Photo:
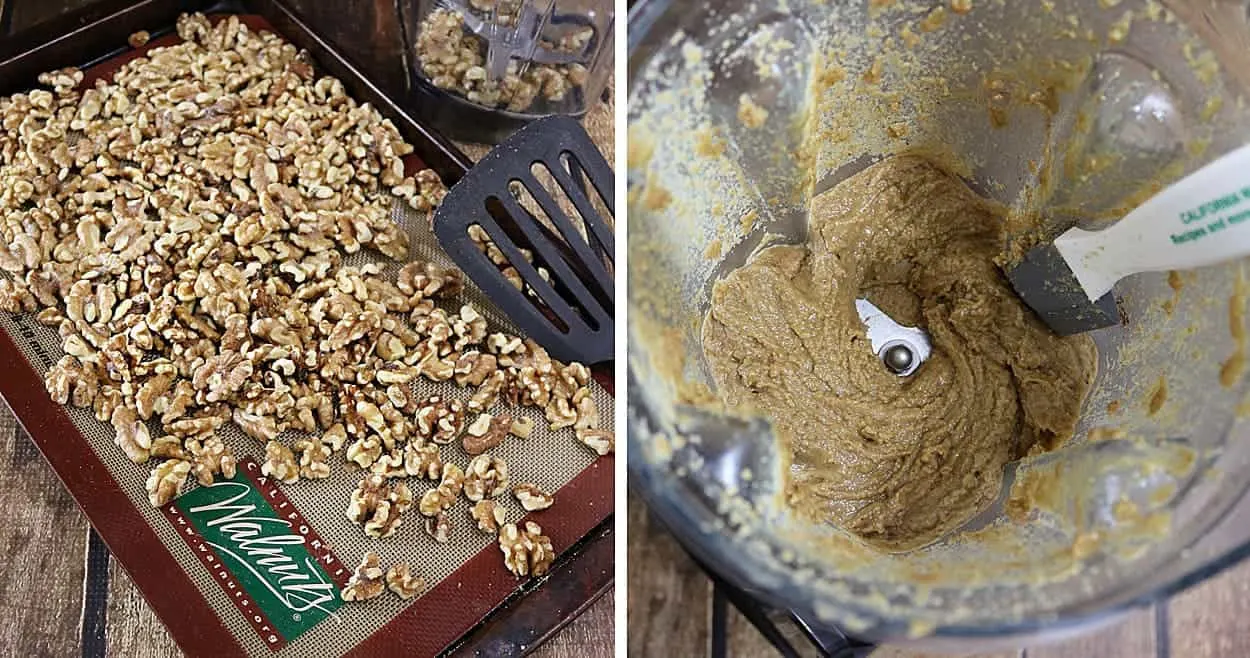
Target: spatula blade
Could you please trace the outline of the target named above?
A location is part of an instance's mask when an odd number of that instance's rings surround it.
[[[614,177],[610,166],[580,124],[570,117],[552,116],[533,121],[492,150],[451,189],[434,215],[433,229],[445,251],[515,324],[560,360],[596,364],[614,358],[614,248],[613,221]],[[532,169],[540,164],[552,179],[545,184]],[[526,205],[514,193],[514,185],[530,196]],[[492,248],[498,251],[496,262],[487,257]],[[493,248],[485,246],[480,237],[485,234]],[[507,269],[519,282],[504,276]],[[596,209],[595,198],[602,202],[602,210]],[[556,199],[563,193],[566,205]],[[478,239],[470,234],[481,229]]]
[[[1032,248],[1020,263],[1006,270],[1006,274],[1015,291],[1052,331],[1061,336],[1072,335],[1119,324],[1122,319],[1112,292],[1105,294],[1096,302],[1091,301],[1058,249],[1051,243]]]

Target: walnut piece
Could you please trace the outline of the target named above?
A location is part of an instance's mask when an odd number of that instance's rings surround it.
[[[327,461],[331,453],[331,446],[319,441],[301,440],[294,443],[294,450],[299,453],[300,476],[309,479],[321,479],[328,478],[330,474],[330,468]]]
[[[532,434],[534,423],[532,419],[523,416],[515,418],[513,423],[509,430],[512,435],[522,439],[528,439]]]
[[[470,385],[477,386],[481,384],[498,369],[497,358],[491,354],[484,354],[474,349],[463,353],[456,362],[454,373],[457,385],[464,386]]]
[[[360,564],[354,572],[341,594],[343,601],[362,601],[374,598],[382,594],[386,586],[384,570],[380,567],[380,557],[372,551],[364,555]]]
[[[141,30],[130,35],[127,40],[128,44],[133,48],[137,49],[142,47],[150,41],[151,37],[150,33]]]
[[[516,524],[509,523],[502,527],[499,533],[498,542],[504,557],[505,566],[517,577],[523,577],[527,575],[540,576],[547,572],[555,556],[554,550],[549,538],[542,534],[541,526],[533,522],[526,522],[523,529],[518,528]]]
[[[186,451],[184,450],[183,439],[170,435],[165,435],[153,440],[150,452],[151,457],[162,459],[184,459],[186,456]],[[233,477],[233,471],[232,473],[226,477]]]
[[[453,333],[456,337],[453,347],[457,350],[464,350],[470,346],[480,344],[486,338],[488,331],[487,320],[470,305],[466,304],[462,306],[458,315],[452,319],[451,325]],[[489,368],[480,379],[484,379],[490,372]]]
[[[512,367],[518,365],[517,360],[526,353],[526,347],[521,338],[500,333],[489,334],[485,342],[487,349],[493,354],[497,356],[498,365],[502,367]]]
[[[382,455],[382,445],[376,436],[369,436],[358,440],[348,447],[346,454],[347,460],[362,468],[368,468]]]
[[[597,428],[600,422],[600,417],[598,409],[593,399],[591,391],[588,387],[582,387],[576,391],[571,400],[572,405],[577,415],[574,425],[575,429],[588,429]]]
[[[192,469],[191,463],[184,460],[166,460],[153,468],[146,483],[146,489],[149,501],[153,507],[160,507],[169,503],[179,494],[186,480]]]
[[[291,484],[298,481],[300,473],[299,465],[292,451],[284,445],[276,441],[268,441],[265,450],[266,460],[262,465],[261,470],[263,474],[286,484]]]
[[[546,509],[552,506],[554,499],[553,495],[544,491],[535,484],[531,483],[522,483],[513,486],[512,493],[526,511],[536,511]]]
[[[208,486],[214,483],[214,475],[219,474],[228,479],[235,476],[237,468],[237,460],[231,448],[225,444],[219,437],[209,436],[202,442],[196,439],[188,439],[185,444],[185,450],[190,453],[194,464],[193,472],[199,483],[204,486]],[[157,452],[157,447],[154,442],[153,453]]]
[[[573,426],[577,423],[578,417],[577,409],[573,405],[569,399],[561,397],[552,397],[545,410],[546,417],[550,424],[550,430],[555,431]]]
[[[507,464],[501,458],[486,454],[475,456],[470,462],[465,475],[464,486],[464,494],[470,500],[476,502],[502,495],[508,490],[509,480]]]
[[[424,439],[441,445],[453,442],[459,435],[463,428],[464,420],[463,405],[458,401],[445,399],[435,394],[420,404],[415,415],[416,429]]]
[[[484,411],[496,403],[507,382],[507,377],[503,371],[496,369],[478,388],[466,406],[473,411]]]
[[[385,476],[377,474],[370,474],[363,479],[352,494],[347,511],[348,518],[359,525],[363,525],[368,536],[382,538],[391,536],[402,523],[401,514],[412,507],[414,497],[402,481],[391,485]]]
[[[500,445],[513,428],[514,422],[512,416],[505,414],[494,416],[482,412],[467,429],[466,433],[462,440],[463,449],[470,455],[479,455]]]
[[[369,471],[372,473],[379,474],[389,477],[400,478],[408,476],[404,462],[404,453],[399,451],[393,451],[382,455],[370,466]]]
[[[421,514],[428,517],[434,517],[452,506],[464,488],[466,481],[466,477],[462,469],[453,463],[446,463],[443,467],[442,480],[438,486],[425,492],[418,503],[418,509]]]
[[[404,470],[407,475],[433,480],[441,478],[444,466],[438,446],[434,444],[420,445],[411,442],[405,447],[404,458]]]
[[[116,431],[115,442],[130,460],[136,463],[145,463],[150,456],[151,441],[148,428],[138,417],[135,411],[128,407],[118,407],[113,411],[110,421]]]
[[[83,363],[71,355],[66,355],[45,375],[45,387],[53,399],[60,404],[72,403],[76,407],[88,407],[92,406],[99,387],[95,366],[92,362]]]
[[[426,533],[430,535],[434,540],[440,543],[448,543],[452,527],[450,517],[444,512],[439,512],[434,516],[426,518],[424,526]]]
[[[477,521],[479,530],[487,534],[493,535],[498,533],[499,529],[504,523],[506,519],[506,510],[494,500],[486,499],[478,502],[470,509],[470,516]]]
[[[422,593],[426,587],[426,583],[424,579],[411,573],[411,569],[407,563],[400,563],[387,570],[385,580],[388,589],[403,599],[410,599]]]
[[[458,294],[464,289],[464,276],[460,270],[453,268],[445,268],[435,263],[413,260],[400,269],[397,277],[396,286],[402,293],[418,298],[446,297]]]
[[[72,90],[80,84],[85,77],[83,72],[76,68],[71,67],[55,71],[40,74],[37,79],[40,84],[47,85],[53,87],[54,94],[59,97],[68,96]]]
[[[342,423],[335,423],[324,432],[321,437],[321,442],[330,448],[333,453],[339,452],[343,447],[346,441],[346,431]]]
[[[578,440],[596,452],[598,455],[603,456],[614,452],[614,434],[611,430],[595,429],[576,429],[576,435]]]

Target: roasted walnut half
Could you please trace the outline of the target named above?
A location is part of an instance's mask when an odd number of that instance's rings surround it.
[[[504,557],[505,566],[516,576],[523,577],[527,575],[540,576],[547,572],[555,556],[551,540],[543,534],[540,526],[532,522],[526,522],[523,530],[515,524],[506,524],[499,532],[498,542]]]
[[[514,426],[513,417],[507,414],[501,414],[494,416],[482,412],[467,429],[461,444],[468,455],[479,455],[500,445]]]
[[[506,519],[506,510],[494,500],[487,499],[478,502],[470,510],[471,517],[477,522],[479,530],[487,534],[496,535]]]
[[[424,579],[411,573],[411,569],[407,563],[400,563],[387,570],[385,578],[387,587],[394,593],[403,599],[411,599],[425,590],[426,584]]]
[[[531,483],[522,483],[514,486],[512,491],[513,495],[520,503],[526,511],[536,511],[546,509],[552,506],[554,499],[553,495],[544,491],[535,484]]]
[[[361,563],[357,568],[340,594],[344,601],[362,601],[374,598],[382,594],[386,587],[384,570],[380,567],[380,558],[375,552],[368,552],[363,557]]]

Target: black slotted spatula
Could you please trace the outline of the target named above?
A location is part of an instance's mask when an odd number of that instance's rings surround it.
[[[570,118],[555,116],[533,121],[493,149],[450,190],[435,213],[434,233],[451,258],[522,330],[560,360],[595,364],[612,360],[614,349],[613,230],[614,176],[610,166],[578,122]],[[507,262],[494,263],[470,231],[480,226]],[[520,277],[520,288],[503,273],[510,265]],[[550,176],[537,175],[544,167]]]

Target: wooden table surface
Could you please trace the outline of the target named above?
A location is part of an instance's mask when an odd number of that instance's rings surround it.
[[[11,515],[0,527],[0,605],[0,657],[112,656],[130,658],[159,658],[182,655],[142,596],[105,548],[45,460],[5,405],[0,404],[0,506]],[[313,26],[323,26],[322,33],[335,43],[370,43],[350,53],[380,82],[393,84],[403,76],[399,30],[392,19],[395,5],[391,0],[288,0]],[[532,655],[544,658],[601,658],[613,655],[614,627],[613,592],[609,592]],[[0,0],[0,38],[87,4],[87,0]],[[613,105],[598,107],[586,120],[587,129],[613,162]],[[461,145],[474,160],[488,149],[479,145]],[[341,20],[349,11],[353,20]]]
[[[1151,608],[1135,612],[1120,623],[1093,634],[1056,644],[1028,647],[1005,653],[977,654],[980,658],[1250,658],[1250,561],[1219,576]],[[650,518],[644,503],[632,494],[629,498],[628,611],[629,656],[705,656],[709,640],[710,582],[670,535]],[[744,617],[730,607],[730,656],[771,656],[777,653]],[[937,658],[925,654],[883,646],[872,653],[873,658]]]

